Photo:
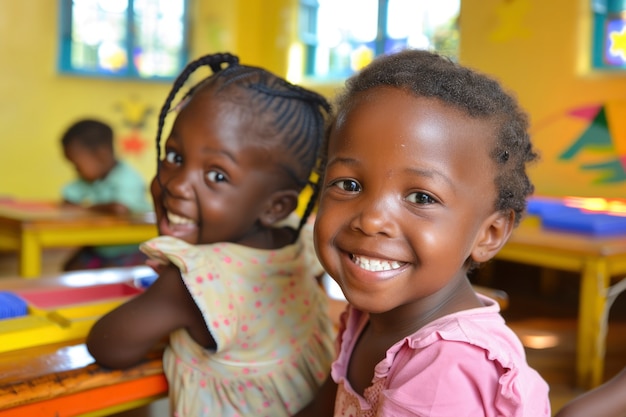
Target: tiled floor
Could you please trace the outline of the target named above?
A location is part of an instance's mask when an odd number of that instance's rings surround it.
[[[525,341],[530,336],[540,335],[553,342],[554,346],[541,349],[527,347],[528,362],[543,375],[551,387],[550,400],[555,411],[567,401],[582,392],[574,387],[575,374],[574,370],[575,356],[576,321],[579,279],[575,274],[559,273],[548,289],[541,285],[540,271],[533,267],[496,261],[492,266],[489,278],[483,270],[473,280],[482,285],[486,284],[506,291],[510,299],[509,307],[503,312],[504,317],[515,332]],[[609,378],[626,366],[626,295],[622,294],[616,300],[611,311],[607,342],[605,378]],[[150,406],[117,414],[116,417],[166,417],[168,413],[167,399],[156,402]],[[68,251],[47,251],[44,260],[44,273],[56,273]],[[2,276],[15,276],[17,272],[17,264],[14,255],[0,252],[0,289]]]

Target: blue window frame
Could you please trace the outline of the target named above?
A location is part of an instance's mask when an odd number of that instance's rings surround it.
[[[114,78],[136,78],[150,80],[171,80],[181,71],[187,60],[187,0],[59,0],[60,10],[59,53],[58,68],[61,73]]]
[[[593,24],[592,59],[592,66],[594,69],[615,70],[626,70],[626,0],[592,0]]]
[[[369,63],[375,56],[408,47],[435,50],[454,59],[458,57],[459,32],[457,23],[461,0],[300,0],[299,25],[300,39],[304,47],[304,71],[306,76],[321,79],[345,78]]]

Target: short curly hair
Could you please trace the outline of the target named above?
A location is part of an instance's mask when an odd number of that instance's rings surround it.
[[[114,143],[114,133],[112,128],[107,123],[94,119],[82,119],[72,124],[63,134],[61,138],[62,147],[66,149],[71,145],[78,144],[88,149],[93,150],[104,147],[113,151]]]
[[[528,163],[537,159],[538,155],[531,143],[528,131],[529,124],[527,115],[520,107],[512,94],[506,92],[497,81],[485,75],[456,63],[448,58],[433,52],[422,50],[407,49],[396,53],[382,56],[376,59],[367,67],[347,80],[345,90],[336,98],[336,112],[327,135],[327,139],[337,119],[350,105],[354,97],[360,92],[380,86],[389,86],[407,91],[417,96],[437,98],[464,111],[471,117],[487,119],[495,123],[497,134],[490,157],[497,163],[497,174],[495,180],[498,194],[493,208],[498,211],[514,210],[516,226],[526,210],[527,197],[533,193],[534,187],[527,174],[526,168]],[[323,150],[322,163],[326,161],[327,143]]]

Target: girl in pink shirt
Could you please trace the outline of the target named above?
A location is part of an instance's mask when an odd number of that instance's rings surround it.
[[[533,188],[525,169],[537,156],[529,139],[527,118],[512,96],[506,93],[496,81],[428,51],[408,50],[379,58],[347,82],[347,88],[338,101],[337,112],[327,137],[319,207],[314,232],[317,254],[326,271],[338,283],[351,306],[343,315],[339,336],[339,351],[330,375],[311,405],[297,416],[481,416],[532,417],[551,416],[547,383],[527,363],[521,342],[500,317],[498,303],[475,293],[468,279],[468,272],[496,255],[519,222]]]

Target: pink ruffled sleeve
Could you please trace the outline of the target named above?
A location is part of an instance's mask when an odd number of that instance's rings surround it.
[[[542,410],[536,408],[545,404],[541,401],[533,401],[532,392],[526,387],[532,386],[531,391],[536,389],[537,398],[547,397],[546,386],[535,384],[542,381],[527,380],[515,370],[503,369],[498,362],[488,358],[485,349],[462,342],[445,341],[438,343],[434,343],[420,349],[402,349],[398,354],[387,378],[390,384],[383,394],[379,415],[408,416],[426,416],[433,417],[444,416],[527,417],[550,417],[550,408]]]

